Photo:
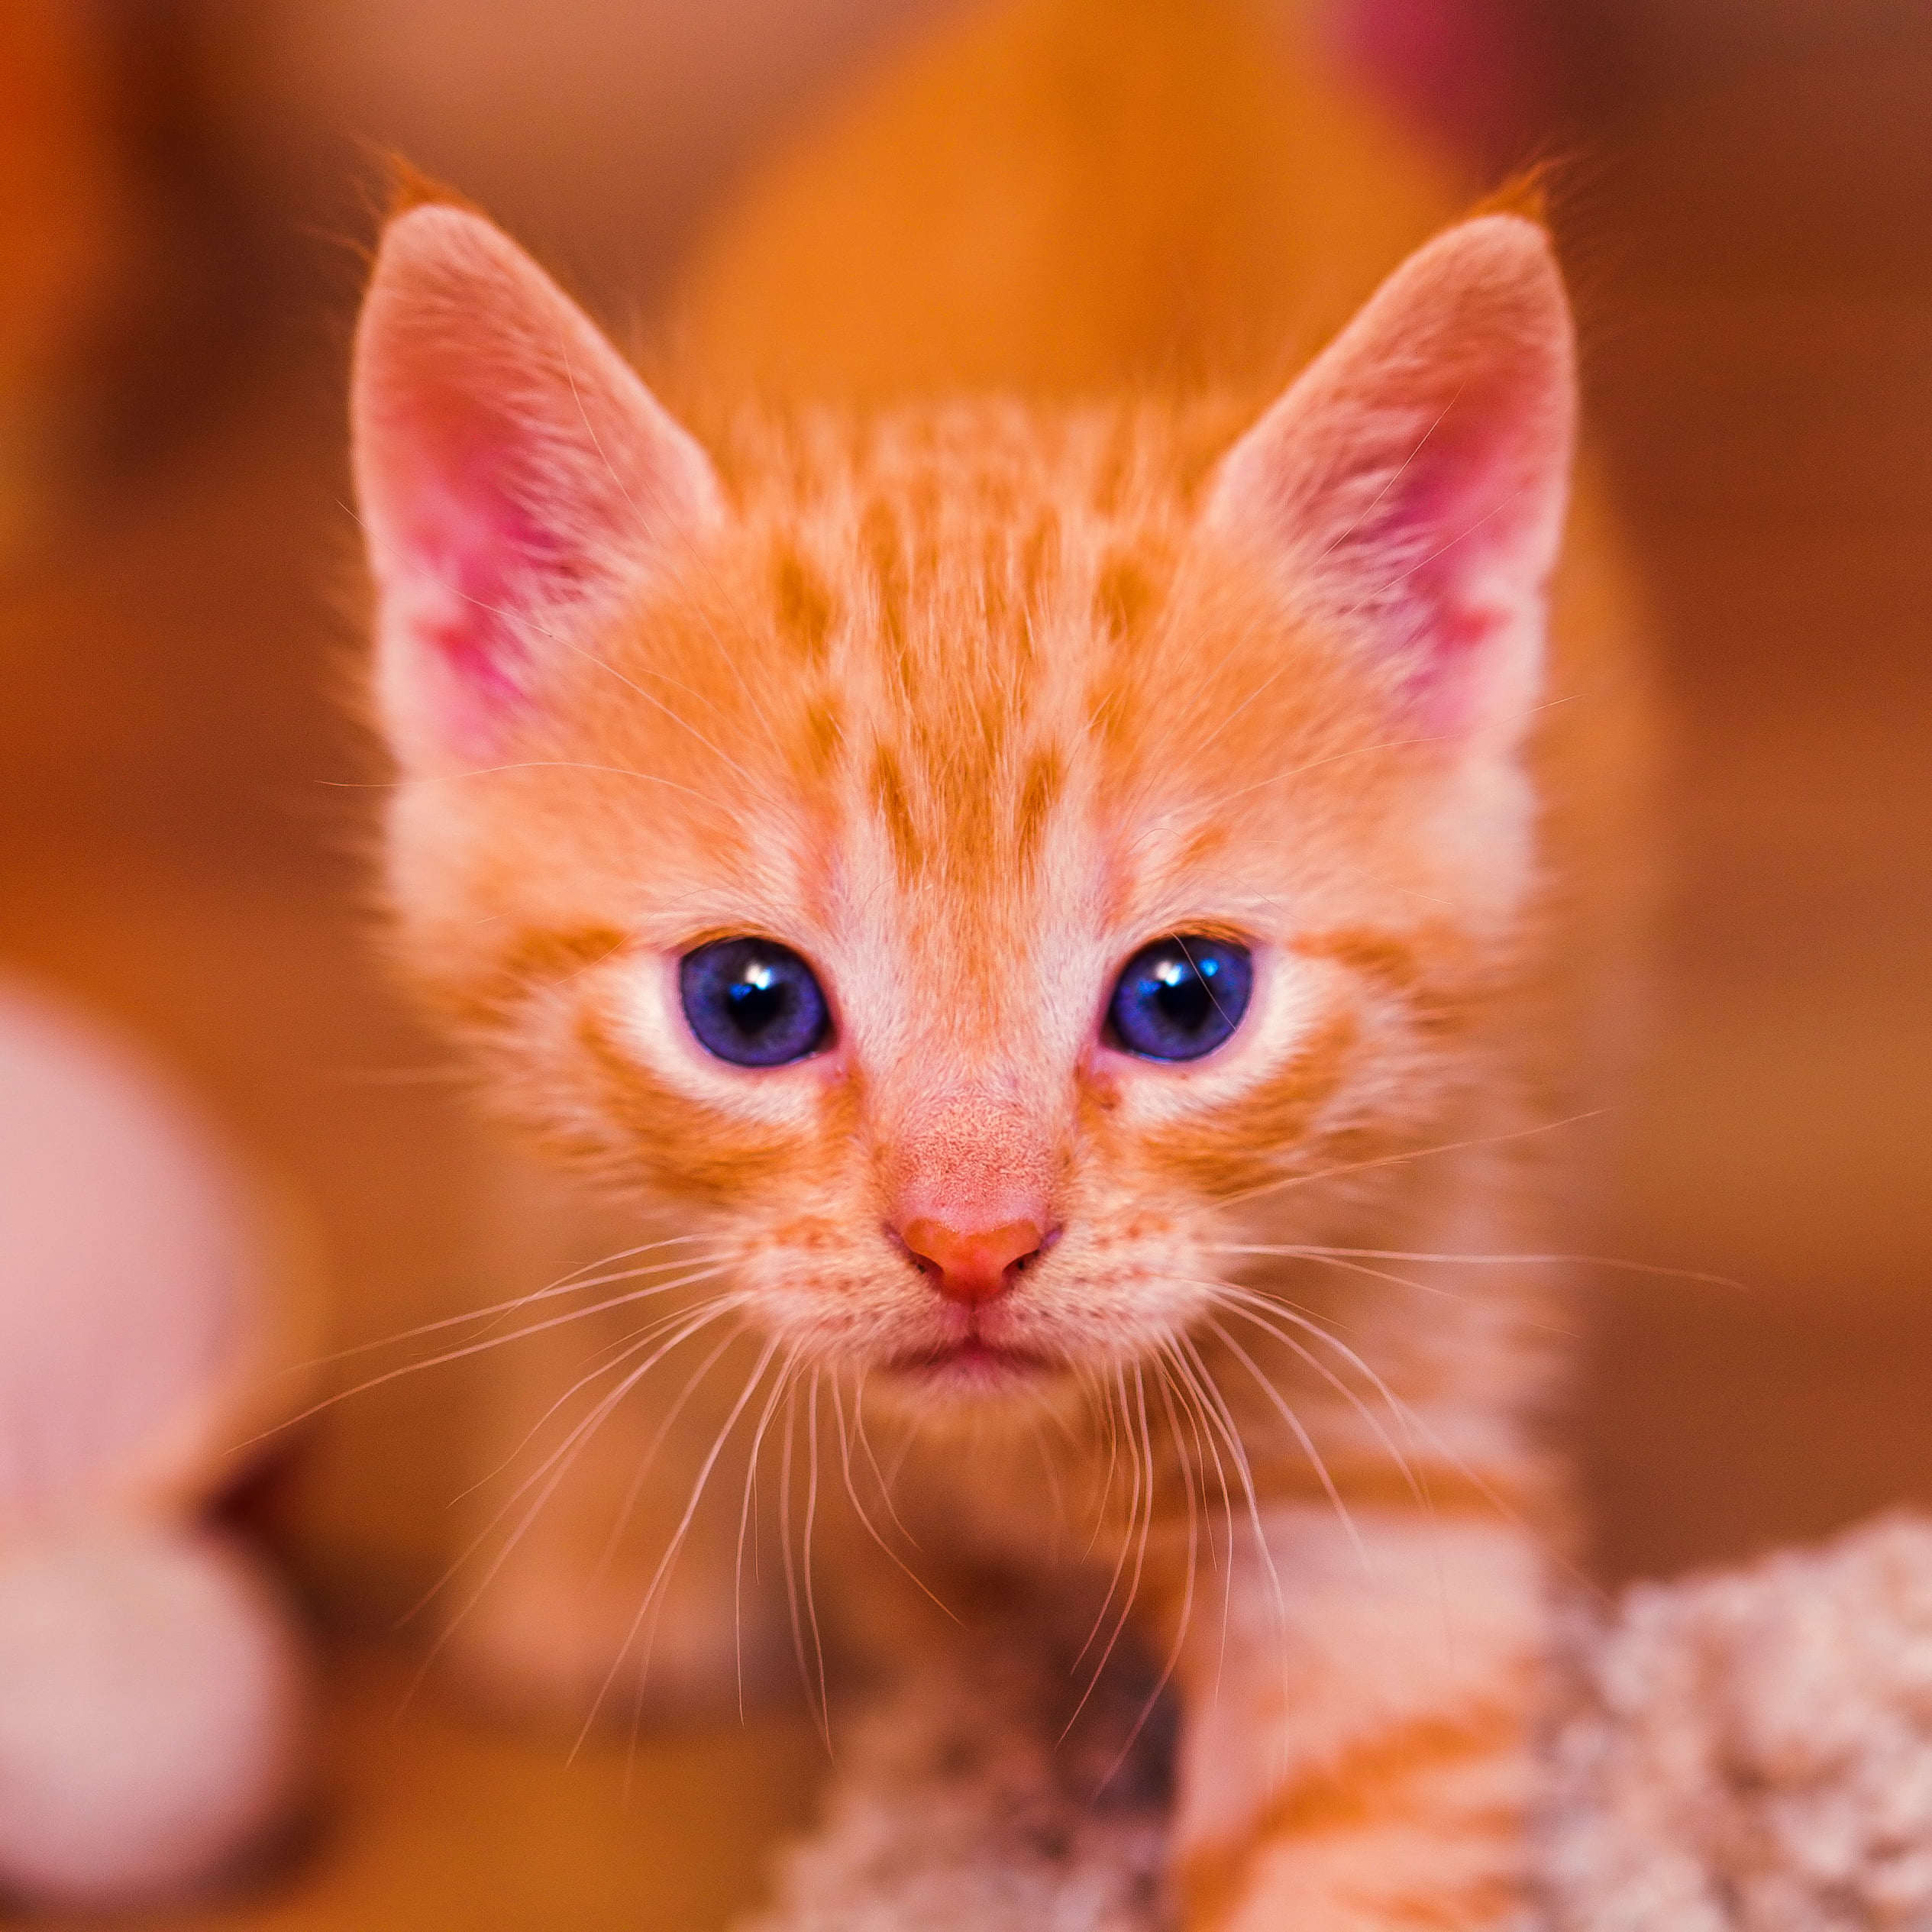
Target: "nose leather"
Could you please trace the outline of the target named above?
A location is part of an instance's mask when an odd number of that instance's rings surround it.
[[[1013,1287],[1023,1263],[1039,1251],[1044,1239],[1043,1229],[1031,1220],[1018,1220],[989,1228],[961,1229],[931,1217],[908,1220],[898,1231],[909,1252],[923,1271],[933,1277],[940,1293],[951,1300],[975,1305],[996,1299]]]

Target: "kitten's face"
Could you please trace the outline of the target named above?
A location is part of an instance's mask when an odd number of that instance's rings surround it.
[[[1468,1022],[1504,961],[1528,874],[1529,809],[1517,764],[1568,448],[1567,337],[1540,238],[1519,222],[1478,223],[1436,245],[1217,467],[1206,419],[1149,410],[1041,418],[1010,406],[961,404],[855,427],[825,418],[736,431],[718,473],[532,269],[475,218],[436,208],[393,229],[365,325],[358,372],[359,477],[383,596],[382,694],[406,775],[392,822],[394,893],[414,967],[487,1055],[509,1103],[570,1155],[705,1226],[751,1316],[778,1339],[927,1401],[1042,1391],[1158,1350],[1212,1306],[1220,1245],[1262,1203],[1294,1228],[1302,1179],[1426,1140],[1474,1074]],[[455,370],[435,324],[464,312],[506,318]]]

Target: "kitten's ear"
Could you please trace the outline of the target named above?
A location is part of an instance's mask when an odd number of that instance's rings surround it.
[[[1351,324],[1223,460],[1205,510],[1208,526],[1269,557],[1296,609],[1355,640],[1378,661],[1408,716],[1422,734],[1507,744],[1520,735],[1539,684],[1546,584],[1560,545],[1575,426],[1575,343],[1568,306],[1546,234],[1521,218],[1497,215],[1472,220],[1441,235],[1401,266]]]
[[[522,252],[481,216],[448,205],[423,205],[395,218],[384,234],[357,330],[352,389],[354,478],[378,596],[376,688],[383,718],[405,767],[436,767],[493,756],[539,693],[547,660],[570,649],[589,618],[705,531],[722,514],[719,490],[709,460],[583,315]]]

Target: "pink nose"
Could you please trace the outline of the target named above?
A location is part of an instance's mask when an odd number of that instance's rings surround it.
[[[922,1271],[933,1277],[939,1292],[948,1298],[973,1305],[994,1300],[1011,1288],[1025,1263],[1039,1252],[1045,1239],[1041,1227],[1032,1220],[1019,1220],[989,1229],[958,1229],[933,1219],[920,1218],[907,1222],[899,1230],[905,1245]]]

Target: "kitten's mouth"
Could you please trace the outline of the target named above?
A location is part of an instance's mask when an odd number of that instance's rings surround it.
[[[974,1333],[957,1341],[897,1359],[891,1365],[893,1372],[924,1385],[970,1391],[1003,1389],[1051,1374],[1056,1365],[1046,1356],[1034,1351],[1001,1346]]]

